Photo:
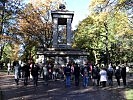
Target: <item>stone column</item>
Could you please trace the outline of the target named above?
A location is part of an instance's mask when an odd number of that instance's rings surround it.
[[[58,43],[57,45],[58,41],[58,18],[53,18],[53,48],[57,48],[57,47]]]
[[[71,38],[72,34],[71,27],[71,19],[69,17],[67,20],[67,48],[71,48],[71,40],[72,42]]]

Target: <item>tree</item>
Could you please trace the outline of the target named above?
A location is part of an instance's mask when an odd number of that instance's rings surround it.
[[[3,61],[6,61],[4,62],[9,61],[7,62],[11,61],[15,61],[19,59],[19,55],[18,55],[20,50],[19,47],[20,49],[19,44],[14,44],[16,45],[10,44],[6,44],[3,51]]]
[[[41,4],[40,2],[41,5],[37,7],[34,7],[30,4],[26,4],[28,5],[23,4],[23,0],[12,0],[5,2],[5,0],[3,0],[1,1],[2,7],[4,9],[0,9],[1,14],[0,17],[1,25],[2,27],[0,28],[1,30],[0,39],[1,37],[1,55],[0,57],[6,57],[4,52],[7,52],[2,50],[6,50],[8,43],[12,48],[12,46],[15,47],[15,45],[19,45],[22,49],[22,44],[25,50],[29,54],[33,53],[30,57],[34,55],[36,53],[31,51],[36,51],[36,47],[39,45],[45,46],[45,48],[50,47],[51,43],[51,23],[49,20],[51,7],[53,8],[54,5],[57,5],[55,1],[54,2],[54,3],[50,0],[45,1],[45,4]],[[18,56],[21,51],[22,54],[24,50],[20,49],[22,50],[17,54]],[[24,54],[26,54],[25,52]],[[18,58],[17,56],[16,58]],[[32,15],[29,15],[30,14]]]
[[[0,30],[0,36],[1,50],[0,61],[3,56],[3,52],[5,51],[3,51],[6,44],[10,42],[10,43],[13,42],[13,45],[15,43],[19,44],[17,43],[20,43],[17,37],[17,35],[12,33],[10,29],[13,24],[15,24],[15,20],[16,16],[19,12],[21,10],[22,4],[21,5],[20,0],[9,0],[11,1],[6,0],[2,0],[0,1],[1,5],[0,14],[1,12],[0,17],[0,21],[1,25]]]
[[[80,47],[84,49],[87,48],[88,50],[92,49],[95,55],[95,58],[97,58],[97,53],[101,52],[105,52],[106,54],[107,59],[108,59],[107,63],[112,60],[110,56],[112,55],[111,49],[113,44],[117,44],[119,40],[119,37],[121,37],[126,34],[132,34],[133,32],[130,26],[130,24],[128,20],[128,16],[126,12],[119,8],[118,10],[118,5],[115,0],[114,1],[110,0],[93,0],[90,5],[90,9],[91,13],[89,16],[80,23],[75,34],[75,42],[74,46]],[[121,1],[120,3],[122,3]],[[123,43],[122,44],[123,46]]]
[[[37,51],[38,46],[41,46],[44,50],[50,47],[51,47],[52,39],[52,22],[50,18],[50,11],[53,10],[53,4],[55,10],[56,6],[58,3],[54,1],[53,3],[52,0],[45,0],[43,3],[40,1],[37,6],[34,6],[34,5],[30,3],[25,6],[24,9],[22,9],[18,16],[17,23],[16,25],[12,26],[12,31],[17,34],[19,35],[21,41],[22,41],[24,56],[23,54],[23,58],[28,59],[29,59],[35,55]],[[33,55],[32,49],[33,50],[35,50]]]

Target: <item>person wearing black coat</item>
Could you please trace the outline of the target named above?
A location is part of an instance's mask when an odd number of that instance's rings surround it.
[[[79,86],[79,82],[80,72],[80,68],[77,63],[76,63],[74,67],[74,71],[75,81],[75,86]]]
[[[123,65],[121,69],[121,76],[123,81],[123,85],[126,86],[126,67]]]
[[[38,84],[38,75],[39,69],[40,69],[38,65],[33,63],[32,69],[31,70],[31,74],[33,77],[33,81],[35,86],[39,85]]]
[[[96,84],[95,80],[96,82],[97,80],[97,86],[99,86],[100,76],[99,71],[100,73],[100,70],[98,66],[94,66],[94,68],[92,70],[92,75],[93,81],[93,85],[95,85]]]
[[[117,65],[115,72],[115,77],[117,81],[118,86],[120,86],[121,73],[120,67],[118,66]]]
[[[29,64],[24,64],[23,69],[22,67],[24,80],[24,85],[28,85],[28,78],[30,75],[30,68]]]

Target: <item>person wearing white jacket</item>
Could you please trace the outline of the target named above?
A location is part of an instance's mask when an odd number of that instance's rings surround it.
[[[106,72],[105,68],[102,68],[100,72],[100,81],[102,85],[102,87],[106,87],[107,76],[107,72]]]
[[[13,65],[14,67],[14,76],[16,84],[17,85],[18,85],[19,79],[19,67],[20,67],[17,61],[15,61]]]
[[[8,75],[10,75],[11,67],[9,62],[7,65],[7,69]]]

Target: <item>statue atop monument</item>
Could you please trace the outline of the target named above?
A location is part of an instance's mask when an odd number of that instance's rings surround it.
[[[65,10],[66,8],[66,2],[63,1],[65,0],[63,0],[61,4],[59,6],[60,11],[61,10]]]
[[[66,8],[65,4],[60,4],[59,7],[59,9],[63,10],[67,9]]]

